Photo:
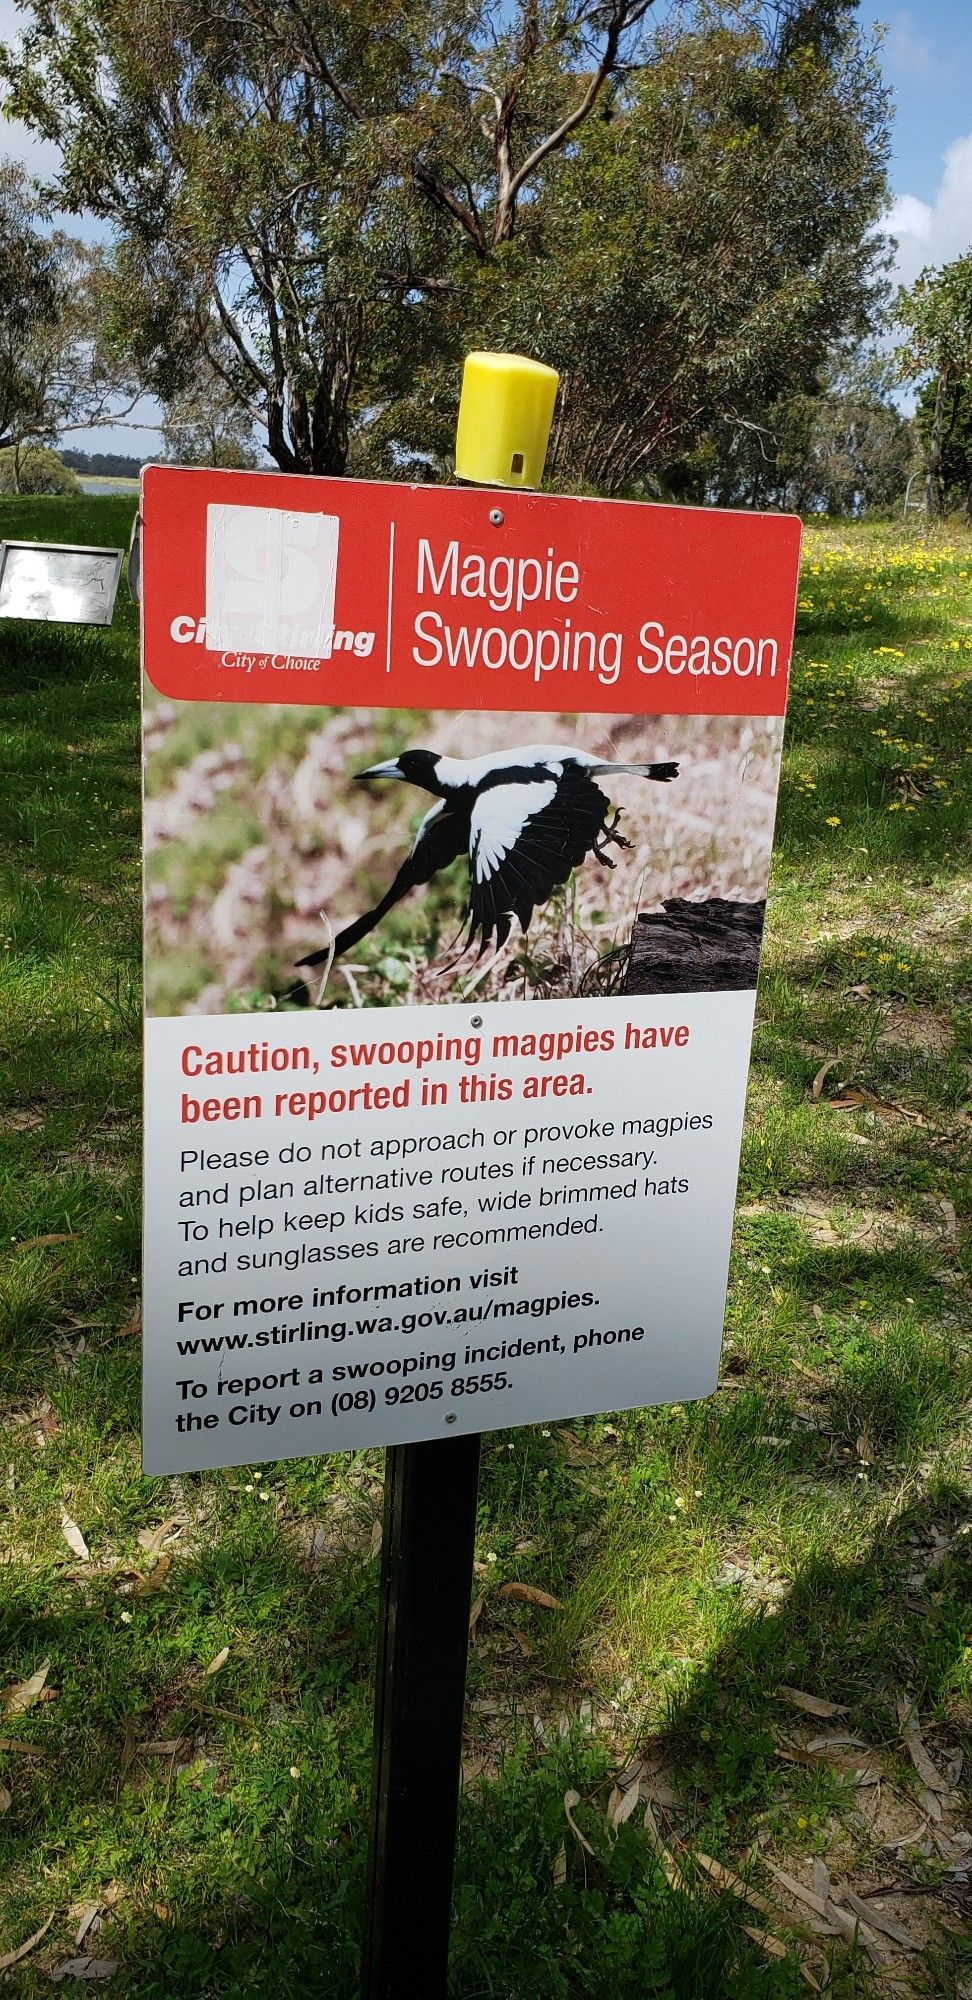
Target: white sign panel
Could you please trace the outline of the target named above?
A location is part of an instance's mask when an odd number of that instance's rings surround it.
[[[749,1046],[752,993],[585,1003],[578,1018],[560,1002],[293,1015],[274,1022],[270,1039],[256,1022],[162,1019],[147,1022],[147,1146],[152,1163],[145,1218],[145,1467],[149,1472],[288,1456],[530,1422],[565,1414],[704,1395],[715,1387],[747,1067],[723,1059],[726,1045]]]

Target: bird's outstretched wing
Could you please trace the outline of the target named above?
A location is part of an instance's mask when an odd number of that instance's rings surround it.
[[[610,801],[583,769],[567,764],[560,773],[542,774],[532,781],[499,784],[482,789],[473,807],[470,832],[470,942],[479,934],[482,952],[494,936],[498,948],[508,939],[514,915],[525,932],[537,904],[544,902],[585,858],[606,824]]]
[[[468,820],[463,813],[455,811],[448,800],[436,802],[420,824],[409,853],[386,894],[377,905],[339,933],[335,939],[333,956],[337,958],[356,946],[412,888],[427,883],[435,873],[467,850]],[[324,962],[331,954],[324,948],[296,962],[299,967],[312,967]]]

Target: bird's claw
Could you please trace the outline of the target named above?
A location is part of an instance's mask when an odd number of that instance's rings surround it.
[[[617,831],[622,809],[617,807],[612,819],[604,824],[593,845],[593,854],[599,862],[613,870],[617,864],[609,856],[606,850],[608,844],[616,845],[621,848],[630,850],[633,844]]]

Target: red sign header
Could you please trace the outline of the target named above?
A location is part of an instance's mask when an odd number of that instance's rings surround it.
[[[151,467],[142,477],[143,656],[149,681],[175,699],[350,706],[538,711],[781,714],[785,708],[798,575],[800,524],[796,518],[486,490]]]

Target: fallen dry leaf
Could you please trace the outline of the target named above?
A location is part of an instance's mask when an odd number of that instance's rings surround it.
[[[49,1976],[53,1982],[58,1983],[67,1978],[90,1980],[103,1980],[111,1977],[117,1969],[118,1962],[114,1960],[82,1956],[67,1960],[50,1970]]]
[[[204,1670],[205,1677],[216,1674],[225,1664],[229,1656],[230,1649],[227,1644],[217,1653]]]
[[[581,1802],[579,1793],[570,1788],[564,1795],[563,1803],[566,1816],[571,1829],[580,1845],[584,1848],[587,1853],[593,1856],[595,1851],[578,1826],[573,1816],[573,1809]]]
[[[764,1855],[764,1864],[771,1875],[797,1900],[803,1903],[821,1918],[826,1917],[827,1907],[826,1898],[804,1884],[797,1878]]]
[[[39,1668],[25,1680],[14,1684],[6,1689],[2,1697],[3,1710],[8,1715],[16,1715],[24,1713],[38,1700],[45,1686],[51,1663],[49,1658],[44,1660]]]
[[[650,1799],[653,1805],[657,1805],[669,1811],[678,1804],[678,1795],[676,1789],[660,1769],[646,1777],[641,1783],[641,1797]]]
[[[19,1754],[30,1756],[44,1756],[48,1753],[37,1745],[17,1738],[1,1737],[0,1742],[0,1752]]]
[[[620,1827],[632,1816],[639,1802],[639,1788],[636,1783],[622,1791],[616,1785],[612,1790],[607,1811],[607,1818],[610,1825]]]
[[[569,1463],[581,1465],[590,1464],[593,1454],[578,1437],[575,1433],[565,1427],[557,1429],[557,1435],[563,1444]]]
[[[183,1514],[176,1514],[166,1519],[153,1529],[144,1529],[137,1534],[137,1545],[151,1556],[158,1556],[166,1540],[186,1523],[187,1517]]]
[[[6,1787],[0,1784],[0,1816],[9,1810],[12,1803],[12,1795]]]
[[[90,1561],[90,1551],[81,1531],[66,1509],[62,1505],[60,1509],[61,1529],[64,1540],[73,1553],[82,1561]]]
[[[560,1600],[544,1590],[528,1584],[513,1581],[502,1585],[498,1593],[501,1598],[514,1599],[556,1611],[564,1608]]]
[[[28,1250],[37,1247],[43,1247],[57,1245],[73,1240],[71,1233],[47,1233],[20,1240],[15,1246],[18,1251]]]
[[[831,1747],[827,1754],[837,1770],[851,1773],[855,1786],[871,1786],[880,1783],[885,1774],[878,1763],[872,1762],[862,1766],[855,1763],[852,1751]],[[819,1770],[818,1758],[820,1753],[812,1753],[802,1746],[789,1742],[777,1742],[775,1754],[781,1760],[797,1764],[812,1770]]]
[[[769,1872],[794,1898],[807,1906],[823,1923],[811,1926],[816,1930],[837,1932],[849,1939],[858,1939],[874,1965],[886,1963],[885,1955],[877,1945],[874,1933],[859,1916],[855,1917],[834,1902],[830,1893],[830,1878],[824,1863],[814,1863],[814,1889],[808,1888],[794,1876],[764,1855],[764,1864]]]
[[[562,1886],[566,1880],[567,1871],[566,1850],[565,1846],[562,1842],[555,1857],[552,1870],[552,1883],[555,1888]]]
[[[43,1113],[26,1108],[5,1113],[2,1122],[3,1126],[7,1129],[17,1131],[35,1129],[41,1126],[45,1122]]]
[[[950,1244],[957,1245],[959,1240],[958,1222],[955,1208],[952,1202],[944,1197],[939,1197],[939,1205],[945,1220],[947,1237]]]
[[[17,1964],[28,1955],[45,1936],[53,1923],[56,1913],[56,1909],[41,1927],[29,1938],[22,1945],[0,1957],[0,1971],[4,1971]]]
[[[147,1741],[138,1747],[138,1754],[146,1756],[175,1756],[185,1740],[180,1736],[170,1739],[155,1739]]]
[[[804,1712],[823,1719],[845,1716],[850,1712],[848,1708],[792,1687],[780,1685],[777,1694],[791,1705]]]
[[[828,1074],[839,1064],[841,1059],[838,1054],[827,1059],[818,1071],[813,1081],[811,1092],[812,1100],[819,1100],[821,1095],[824,1082]]]
[[[855,1893],[846,1883],[834,1889],[834,1895],[849,1905],[852,1910],[875,1930],[883,1933],[906,1950],[919,1951],[923,1948],[918,1940],[899,1923]]]
[[[775,1937],[763,1930],[747,1925],[742,1926],[746,1935],[770,1956],[779,1959],[784,1959],[787,1955],[787,1948]]]
[[[804,1749],[794,1744],[777,1742],[775,1752],[776,1756],[782,1760],[801,1765],[806,1768],[811,1769],[817,1768],[813,1757]]]
[[[863,1947],[872,1964],[876,1967],[887,1964],[887,1955],[878,1944],[876,1934],[862,1918],[845,1909],[829,1898],[826,1907],[826,1916],[849,1942],[856,1942]]]
[[[885,1100],[865,1088],[844,1089],[841,1095],[822,1099],[828,1108],[839,1109],[854,1109],[866,1106],[876,1113],[901,1118],[920,1127],[927,1127],[929,1121],[922,1113],[891,1100]]]
[[[137,1597],[144,1597],[160,1589],[172,1567],[174,1558],[172,1554],[165,1554],[158,1559],[150,1570],[135,1582],[132,1594]]]
[[[102,1905],[97,1900],[84,1905],[78,1913],[79,1917],[78,1927],[74,1942],[77,1949],[82,1944],[100,1914]]]
[[[662,1840],[654,1815],[651,1803],[646,1801],[643,1824],[653,1850],[670,1885],[675,1888],[683,1889],[687,1886],[683,1874],[670,1851]]]
[[[718,1887],[745,1901],[763,1915],[776,1916],[773,1905],[746,1884],[737,1874],[706,1854],[697,1851],[694,1857],[695,1861]]]
[[[469,1621],[469,1633],[473,1633],[480,1618],[485,1604],[485,1598],[483,1594],[478,1594],[470,1610]]]
[[[897,1702],[897,1712],[903,1740],[908,1753],[924,1787],[933,1793],[947,1795],[951,1789],[949,1782],[938,1770],[924,1745],[914,1706],[904,1695],[899,1695]]]

